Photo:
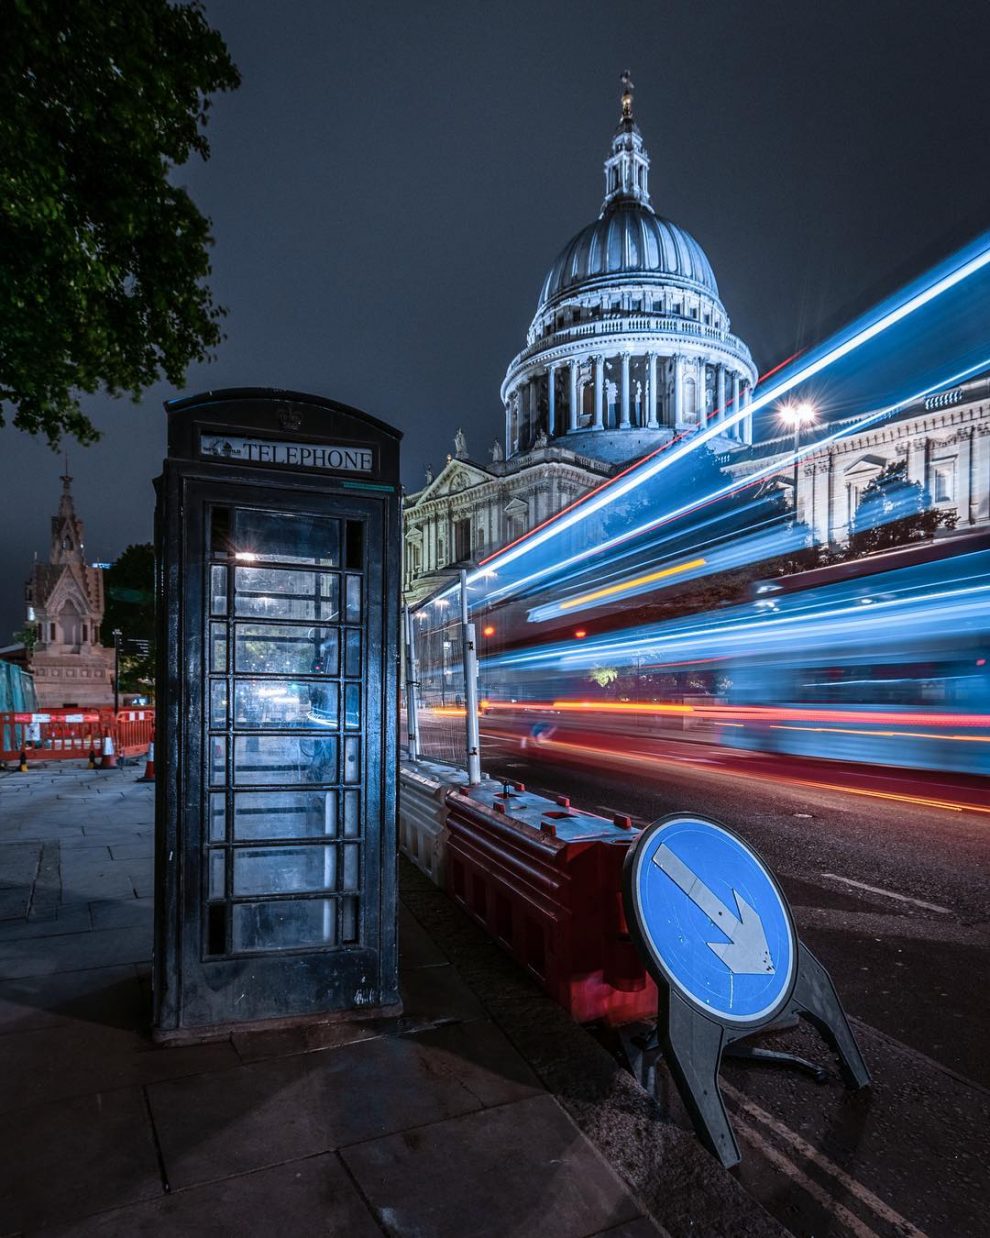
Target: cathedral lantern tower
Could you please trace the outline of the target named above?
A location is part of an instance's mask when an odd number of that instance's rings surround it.
[[[75,511],[67,467],[58,509],[51,521],[51,537],[48,564],[36,563],[26,586],[27,620],[37,629],[37,640],[31,656],[30,669],[34,677],[39,706],[43,708],[109,706],[113,704],[113,651],[101,646],[99,629],[104,610],[102,569],[86,566],[84,554],[83,525]]]
[[[649,190],[650,160],[633,113],[633,84],[628,71],[622,75],[621,115],[604,167],[605,191],[600,215],[566,244],[545,277],[524,350],[510,363],[501,391],[505,414],[505,454],[510,457],[525,453],[545,441],[615,465],[651,450],[678,434],[747,405],[758,374],[746,344],[729,331],[729,320],[710,263],[697,241],[684,229],[656,214]],[[727,430],[725,449],[751,441],[752,426],[748,418]]]

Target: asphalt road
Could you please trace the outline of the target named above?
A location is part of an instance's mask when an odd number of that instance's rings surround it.
[[[990,801],[977,780],[868,771],[831,763],[767,757],[672,739],[636,761],[634,741],[623,741],[596,762],[569,742],[520,742],[483,725],[483,762],[486,773],[522,780],[529,790],[570,795],[573,805],[608,815],[623,811],[642,824],[670,812],[694,811],[731,825],[759,851],[782,882],[801,937],[833,977],[875,1080],[867,1093],[847,1094],[836,1079],[824,1087],[791,1070],[726,1063],[722,1076],[745,1158],[739,1173],[746,1186],[797,1235],[962,1235],[986,1233],[990,1167],[990,1060],[987,1045],[990,998]],[[827,1049],[804,1026],[774,1036],[775,1044],[827,1062]],[[675,1112],[680,1104],[664,1071],[659,1086]]]

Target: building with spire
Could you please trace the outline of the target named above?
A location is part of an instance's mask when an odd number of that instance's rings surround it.
[[[76,515],[67,464],[58,509],[51,521],[51,537],[48,564],[35,563],[26,587],[27,621],[38,634],[29,660],[40,708],[109,706],[113,704],[113,651],[100,644],[100,625],[104,611],[103,570],[85,564],[83,523]]]
[[[411,604],[433,591],[451,562],[482,558],[553,515],[633,460],[663,445],[675,436],[748,404],[758,374],[746,344],[732,333],[712,268],[701,246],[686,230],[656,213],[649,190],[650,160],[633,113],[633,83],[628,72],[622,75],[621,114],[604,166],[604,197],[599,215],[564,246],[544,277],[523,350],[510,362],[501,389],[505,431],[483,461],[469,457],[461,432],[443,470],[407,500],[405,511],[405,589]],[[743,452],[753,433],[748,417],[714,441],[713,449],[730,457]]]

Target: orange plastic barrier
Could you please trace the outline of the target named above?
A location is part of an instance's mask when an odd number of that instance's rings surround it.
[[[40,761],[73,759],[88,761],[91,751],[99,758],[103,750],[104,737],[111,736],[116,754],[128,757],[144,754],[153,740],[156,711],[152,708],[120,710],[115,714],[112,709],[65,709],[41,711],[0,713],[0,762],[20,762],[23,755],[28,765]]]

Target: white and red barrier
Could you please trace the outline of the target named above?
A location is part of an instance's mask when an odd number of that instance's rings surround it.
[[[109,709],[54,709],[45,711],[0,713],[0,762],[30,766],[41,761],[62,760],[90,761],[91,755],[98,764],[106,753],[105,742],[109,738],[115,758],[134,757],[146,753],[154,736],[155,712],[154,708],[115,710]]]

